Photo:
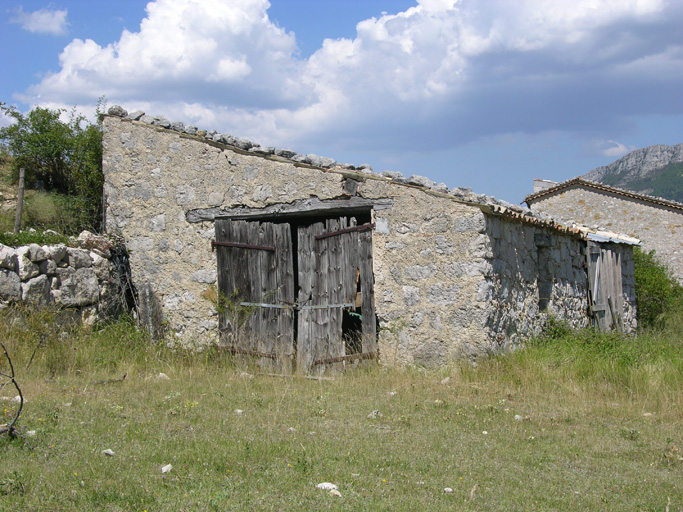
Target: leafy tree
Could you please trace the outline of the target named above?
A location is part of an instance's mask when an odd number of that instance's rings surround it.
[[[14,107],[0,103],[0,110],[7,116],[13,119],[13,124],[0,129],[0,139],[12,156],[11,164],[13,176],[16,182],[20,168],[24,168],[27,187],[34,187],[39,180],[47,190],[70,196],[75,215],[88,225],[73,228],[99,229],[99,221],[94,223],[92,218],[101,219],[101,208],[103,181],[102,168],[102,146],[101,125],[89,123],[84,116],[71,110],[67,123],[61,120],[64,110],[36,107],[24,115]],[[101,99],[96,110],[99,121],[102,104]]]

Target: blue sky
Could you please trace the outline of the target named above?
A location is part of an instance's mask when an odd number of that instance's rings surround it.
[[[260,143],[334,158],[341,162],[372,165],[375,171],[390,170],[423,175],[452,187],[462,186],[518,204],[531,189],[533,177],[562,181],[609,163],[637,147],[683,143],[683,3],[679,0],[330,0],[203,0],[108,1],[80,0],[26,1],[4,0],[0,5],[1,78],[0,100],[25,111],[36,105],[79,110],[90,115],[99,97],[105,95],[106,103],[248,138]]]

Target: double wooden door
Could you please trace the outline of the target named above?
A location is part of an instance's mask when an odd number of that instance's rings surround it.
[[[357,225],[355,217],[342,217],[307,223],[276,222],[260,220],[234,220],[227,218],[216,218],[216,238],[219,296],[218,304],[221,344],[233,353],[255,359],[261,368],[289,373],[293,368],[306,373],[338,368],[349,361],[376,357],[376,323],[374,306],[372,260],[372,224]]]

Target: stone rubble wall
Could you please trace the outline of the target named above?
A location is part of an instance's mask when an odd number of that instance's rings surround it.
[[[522,224],[507,223],[498,218],[487,216],[486,233],[490,247],[486,255],[487,275],[479,290],[479,297],[486,302],[498,304],[486,319],[486,327],[495,344],[492,351],[505,350],[532,336],[539,335],[548,315],[565,321],[575,328],[587,327],[590,323],[587,315],[588,301],[588,286],[585,265],[585,241],[576,238],[555,236],[550,230]],[[546,308],[541,307],[541,297],[547,298]]]
[[[573,222],[614,232],[623,233],[641,240],[643,249],[647,251],[655,250],[658,260],[669,268],[677,279],[683,284],[683,210],[670,208],[665,206],[654,206],[643,201],[614,194],[577,187],[564,190],[548,196],[535,199],[532,205],[533,210],[546,213],[559,221],[570,224]]]
[[[120,280],[110,261],[111,255],[111,242],[103,237],[86,236],[80,239],[84,248],[67,247],[63,244],[44,246],[36,244],[14,248],[0,244],[0,306],[5,307],[11,304],[22,303],[29,305],[46,307],[52,306],[69,309],[75,312],[82,322],[89,324],[110,317],[121,309]]]
[[[269,148],[226,146],[220,134],[192,134],[130,119],[122,115],[104,116],[103,129],[106,218],[107,231],[123,235],[129,250],[133,283],[158,305],[173,342],[192,347],[217,343],[218,315],[208,297],[217,283],[216,255],[210,245],[216,234],[213,222],[193,214],[212,207],[231,214],[243,207],[258,209],[300,201],[341,199],[350,195],[344,181],[351,178],[358,183],[352,194],[365,201],[390,201],[392,206],[373,209],[373,259],[375,282],[375,308],[380,325],[379,346],[381,364],[439,366],[453,359],[476,356],[505,349],[538,332],[547,315],[534,309],[533,303],[538,301],[533,256],[521,255],[539,228],[508,221],[483,212],[491,201],[459,189],[451,191],[422,177],[403,178],[396,173],[372,174],[368,169],[334,165],[326,160],[314,167],[312,156],[306,160]],[[582,241],[563,232],[547,229],[546,236],[554,241],[556,266],[569,265],[568,275],[553,288],[552,311],[576,325],[586,325],[586,306],[578,307],[581,280],[576,272],[584,260],[579,248]],[[530,260],[507,263],[508,251]],[[514,307],[505,305],[515,297]],[[506,274],[501,282],[495,275]]]

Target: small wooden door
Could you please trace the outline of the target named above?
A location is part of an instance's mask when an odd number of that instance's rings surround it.
[[[621,255],[617,249],[608,245],[589,241],[587,258],[588,268],[590,305],[593,316],[593,324],[601,330],[615,329],[623,333],[623,297]]]
[[[372,224],[357,226],[355,218],[341,217],[293,227],[288,223],[216,219],[216,244],[218,248],[218,272],[219,290],[238,310],[244,318],[230,309],[220,313],[221,343],[235,353],[256,357],[262,366],[274,365],[284,371],[291,371],[295,350],[297,370],[308,373],[340,368],[346,361],[376,357],[376,325],[374,305],[372,259]],[[354,331],[344,330],[351,315],[362,327]],[[296,344],[293,338],[296,324]],[[297,249],[295,262],[294,245]]]

